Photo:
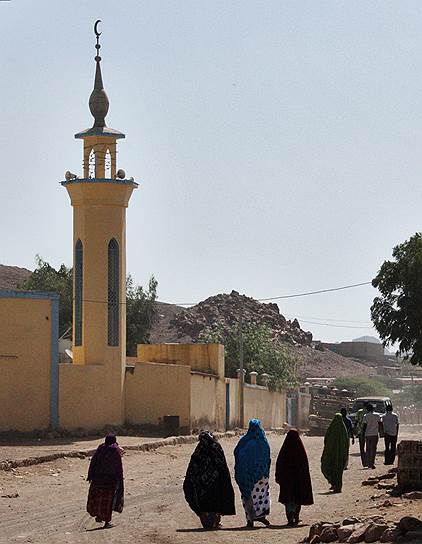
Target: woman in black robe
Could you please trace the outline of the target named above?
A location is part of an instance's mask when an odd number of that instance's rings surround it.
[[[199,434],[199,442],[192,456],[188,466],[183,487],[186,500],[191,508],[200,519],[202,526],[206,529],[219,529],[222,515],[235,515],[234,492],[229,471],[223,449],[210,432],[204,431]]]
[[[105,441],[97,449],[91,460],[87,479],[90,483],[90,487],[87,504],[87,511],[99,523],[104,522],[104,527],[109,527],[111,520],[113,511],[123,512],[124,496],[123,469],[121,457],[122,452],[116,440],[116,436],[110,433],[105,437]]]
[[[312,485],[310,476],[308,458],[304,446],[297,430],[291,429],[287,434],[278,456],[276,467],[276,481],[280,486],[279,502],[285,505],[287,521],[290,526],[299,524],[299,517],[302,505],[313,505],[313,498]]]

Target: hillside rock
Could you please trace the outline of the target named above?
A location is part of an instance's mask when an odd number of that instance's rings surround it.
[[[15,289],[31,276],[32,272],[26,268],[22,268],[15,266],[9,266],[0,264],[0,289],[7,289],[11,290]]]
[[[237,325],[241,315],[245,324],[268,327],[273,338],[293,345],[310,346],[312,339],[312,333],[302,330],[297,319],[289,321],[281,314],[277,305],[273,303],[262,303],[232,290],[231,294],[219,294],[209,298],[190,308],[177,313],[170,322],[171,327],[177,332],[178,338],[185,337],[190,337],[194,342],[198,340],[200,333],[206,328],[218,324],[225,330]]]

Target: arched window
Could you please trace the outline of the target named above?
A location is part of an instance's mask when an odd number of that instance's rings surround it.
[[[92,179],[96,177],[96,157],[94,149],[91,149],[89,156],[88,163],[88,177]]]
[[[108,244],[108,346],[119,346],[119,285],[120,281],[119,260],[119,246],[117,241],[113,237]]]
[[[109,149],[107,149],[105,156],[105,178],[111,178],[112,164],[112,158]]]
[[[75,291],[75,317],[74,346],[82,346],[82,333],[83,311],[83,246],[81,241],[79,238],[75,245],[74,265],[75,275],[74,279]]]

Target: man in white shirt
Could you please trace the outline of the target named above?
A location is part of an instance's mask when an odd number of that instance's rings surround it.
[[[382,417],[382,421],[384,433],[385,449],[385,465],[393,465],[395,461],[397,440],[398,439],[399,423],[399,418],[397,414],[393,412],[392,405],[388,405],[386,409],[387,410],[386,414]]]
[[[379,433],[379,427],[381,420],[380,416],[378,414],[374,414],[374,408],[372,404],[368,403],[367,408],[368,411],[365,415],[363,419],[363,424],[365,436],[366,443],[367,465],[370,469],[375,469],[375,460],[376,456]]]

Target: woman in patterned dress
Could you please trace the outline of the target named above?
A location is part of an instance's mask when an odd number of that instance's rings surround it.
[[[200,519],[204,529],[219,529],[222,515],[235,515],[234,492],[223,449],[210,432],[204,431],[199,434],[199,442],[191,458],[187,471],[183,487],[186,499],[190,507]]]
[[[249,427],[248,431],[240,440],[234,451],[235,461],[235,478],[240,490],[248,527],[253,527],[255,521],[260,522],[267,526],[271,523],[266,518],[270,511],[269,474],[271,461],[270,456],[270,447],[259,419],[252,419],[249,423]]]
[[[91,460],[87,479],[90,483],[90,487],[87,504],[87,512],[99,523],[104,522],[104,527],[107,528],[111,526],[112,512],[116,511],[120,513],[123,511],[124,498],[123,468],[121,459],[123,450],[119,447],[114,434],[110,433],[105,437],[105,441],[97,449]]]

